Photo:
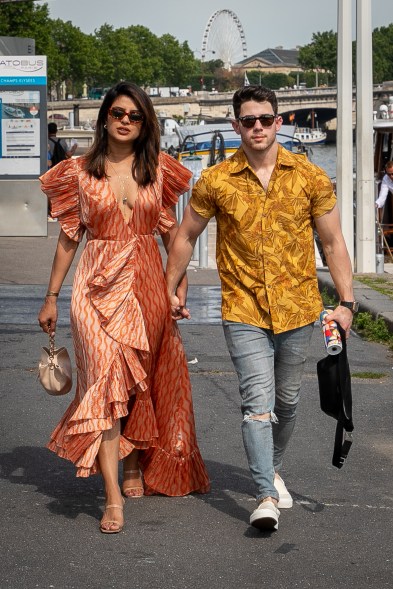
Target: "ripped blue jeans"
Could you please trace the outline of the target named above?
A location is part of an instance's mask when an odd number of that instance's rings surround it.
[[[278,494],[274,486],[274,473],[281,468],[283,455],[294,428],[301,381],[314,323],[276,335],[270,330],[242,323],[223,321],[224,332],[229,352],[239,379],[239,388],[242,399],[241,407],[243,416],[242,431],[244,445],[251,474],[257,486],[257,501],[270,497],[278,499]],[[252,417],[269,413],[271,417],[259,418]]]

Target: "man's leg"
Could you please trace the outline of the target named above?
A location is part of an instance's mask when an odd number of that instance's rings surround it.
[[[278,500],[278,493],[274,486],[273,447],[272,422],[275,418],[273,411],[275,395],[274,360],[274,351],[271,331],[263,329],[247,324],[225,321],[223,323],[225,337],[232,360],[239,379],[239,388],[242,399],[241,405],[243,416],[242,431],[244,444],[250,470],[257,487],[257,501],[262,501],[267,498]]]
[[[273,424],[274,456],[274,468],[276,472],[280,470],[284,453],[295,427],[297,405],[299,400],[299,393],[310,341],[314,327],[314,323],[274,336],[275,358],[275,406],[274,411],[277,417],[278,421]]]

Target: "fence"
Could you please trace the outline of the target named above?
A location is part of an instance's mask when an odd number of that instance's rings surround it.
[[[190,190],[179,197],[176,207],[176,214],[179,225],[183,218],[184,211],[191,197],[192,189],[199,177],[202,169],[202,158],[198,156],[191,156],[182,159],[182,164],[194,173],[190,182]],[[198,268],[208,268],[208,225],[198,238],[196,242],[192,258],[192,261],[198,262]]]

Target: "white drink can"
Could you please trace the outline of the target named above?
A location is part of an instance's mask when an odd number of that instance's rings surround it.
[[[342,350],[342,343],[340,334],[336,322],[327,320],[330,312],[331,314],[332,310],[323,310],[320,315],[320,320],[323,332],[326,350],[329,355],[335,355],[339,354]]]

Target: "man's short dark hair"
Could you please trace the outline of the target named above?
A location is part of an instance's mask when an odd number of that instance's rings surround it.
[[[58,129],[57,124],[53,122],[50,122],[48,125],[48,134],[56,134]]]
[[[234,114],[236,119],[239,117],[242,103],[250,101],[261,102],[267,102],[271,104],[274,114],[278,114],[278,104],[275,92],[268,88],[257,85],[251,85],[238,89],[233,96],[233,106]]]

